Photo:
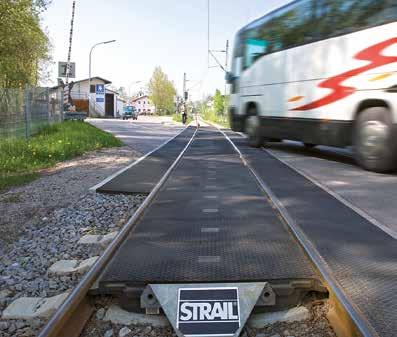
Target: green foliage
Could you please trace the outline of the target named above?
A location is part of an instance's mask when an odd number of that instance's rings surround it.
[[[154,105],[156,109],[156,113],[160,115],[168,115],[172,114],[175,110],[175,104],[174,99],[176,94],[176,90],[173,83],[169,80],[166,74],[162,71],[161,67],[156,67],[153,74],[148,86],[149,94],[149,98]]]
[[[227,128],[230,127],[228,118],[227,117],[225,114],[220,114],[216,113],[213,109],[207,108],[201,114],[202,118],[207,121],[213,122]]]
[[[197,103],[197,107],[199,112],[201,116],[204,120],[218,124],[224,127],[229,127],[229,123],[228,116],[226,112],[228,106],[229,98],[228,96],[223,96],[219,90],[216,90],[214,97],[209,96],[202,101]]]
[[[205,120],[211,122],[218,124],[224,127],[229,127],[229,121],[227,115],[224,113],[218,113],[216,112],[214,107],[210,107],[209,104],[210,99],[204,101],[199,103],[199,109],[201,117]]]
[[[72,121],[68,121],[62,123],[46,126],[35,136],[28,140],[22,139],[8,139],[0,141],[0,189],[27,181],[29,181],[35,177],[37,170],[53,166],[59,162],[70,159],[83,154],[88,151],[109,147],[121,146],[121,142],[112,135],[98,129],[88,123]]]
[[[214,104],[214,108],[215,112],[219,114],[223,114],[225,109],[225,99],[223,95],[221,93],[219,89],[216,89],[216,91],[213,100]]]
[[[182,119],[182,114],[178,113],[175,113],[173,116],[173,121],[181,123],[183,122]],[[187,117],[187,123],[185,124],[188,124],[192,122],[193,120],[193,118],[189,113]]]
[[[9,88],[21,88],[26,85],[37,85],[38,82],[41,65],[49,60],[50,41],[40,25],[40,19],[39,14],[45,9],[49,2],[45,0],[0,0],[0,87]]]

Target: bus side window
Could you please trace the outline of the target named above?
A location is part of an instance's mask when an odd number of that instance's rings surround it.
[[[252,39],[252,38],[246,40],[245,53],[245,58],[244,67],[245,69],[250,67],[257,59],[266,54],[268,44],[267,41],[258,39]]]

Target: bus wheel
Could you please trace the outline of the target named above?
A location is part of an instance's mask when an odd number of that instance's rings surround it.
[[[311,143],[304,143],[305,148],[310,149],[314,148],[315,146],[316,148],[316,145]]]
[[[245,126],[245,132],[247,133],[250,146],[258,148],[262,146],[264,142],[263,138],[260,134],[260,121],[259,117],[255,115],[252,115],[247,118]]]
[[[392,128],[393,125],[389,111],[386,107],[373,107],[363,110],[357,119],[354,134],[354,150],[355,158],[359,165],[368,170],[382,173],[390,171],[396,168],[396,162],[395,164],[396,154],[395,135],[393,135]]]

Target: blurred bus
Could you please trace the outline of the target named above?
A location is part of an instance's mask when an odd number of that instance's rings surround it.
[[[356,160],[364,168],[383,173],[397,168],[397,0],[299,0],[286,5],[245,26],[237,33],[231,70],[226,76],[231,88],[230,122],[233,130],[246,132],[252,146],[260,146],[267,141],[295,140],[303,142],[307,147],[322,145],[342,147],[353,146]]]

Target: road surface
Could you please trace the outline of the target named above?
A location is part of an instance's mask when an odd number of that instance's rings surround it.
[[[161,117],[139,116],[138,120],[128,120],[124,121],[119,119],[89,119],[88,122],[97,127],[114,135],[122,141],[128,146],[132,147],[136,151],[140,152],[144,154],[154,149],[175,135],[182,130],[183,126],[175,124],[170,117]]]

